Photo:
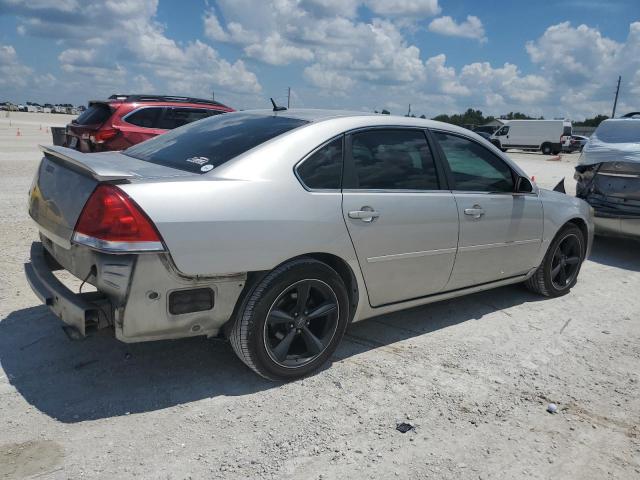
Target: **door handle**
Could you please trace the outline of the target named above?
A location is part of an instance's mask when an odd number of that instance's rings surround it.
[[[369,207],[364,206],[360,210],[350,211],[348,213],[349,218],[362,220],[364,222],[371,222],[380,216],[379,212],[376,211]]]
[[[474,205],[473,208],[468,208],[464,209],[464,214],[470,216],[477,219],[481,218],[481,216],[485,214],[485,211],[478,205]]]

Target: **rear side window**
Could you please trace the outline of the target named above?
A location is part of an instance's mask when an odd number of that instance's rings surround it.
[[[440,132],[434,132],[435,136],[445,155],[454,179],[456,190],[467,191],[498,192],[514,192],[513,176],[510,168],[504,161],[482,146],[475,142],[456,135]]]
[[[355,172],[355,188],[361,189],[404,190],[438,190],[439,186],[434,161],[425,136],[424,132],[419,130],[376,130],[352,134],[352,155]]]
[[[96,125],[104,123],[111,115],[112,113],[111,109],[108,104],[99,103],[90,105],[74,122],[78,125]]]
[[[310,189],[341,189],[341,183],[343,156],[342,136],[323,146],[307,158],[297,167],[296,171],[300,179],[305,186]]]
[[[211,110],[205,109],[170,107],[165,107],[164,115],[161,118],[157,128],[171,130],[195,121],[206,118],[216,113],[222,113]]]
[[[160,107],[143,107],[127,115],[124,119],[125,122],[138,126],[146,128],[158,128],[158,121],[163,109]]]
[[[238,112],[210,117],[198,122],[188,124],[124,150],[124,154],[145,161],[195,173],[205,173],[241,154],[284,133],[308,123],[309,121],[272,115],[266,116]]]

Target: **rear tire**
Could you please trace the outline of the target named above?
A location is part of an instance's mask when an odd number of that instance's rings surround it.
[[[552,242],[541,264],[536,271],[525,283],[526,287],[533,292],[548,297],[557,297],[567,294],[576,283],[586,250],[586,240],[580,228],[572,224],[568,224],[561,229]]]
[[[247,295],[239,309],[238,314],[230,335],[231,344],[236,354],[248,367],[267,379],[277,381],[288,381],[305,376],[319,369],[335,351],[343,336],[349,319],[349,297],[343,281],[337,272],[327,265],[311,258],[300,258],[281,265],[261,279]]]
[[[541,150],[542,154],[547,155],[551,155],[552,153],[552,147],[550,143],[543,143],[541,147]]]

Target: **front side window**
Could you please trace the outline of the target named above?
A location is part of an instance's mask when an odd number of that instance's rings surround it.
[[[297,167],[296,171],[300,179],[305,186],[310,189],[341,189],[341,183],[343,156],[342,137],[340,137],[323,146],[307,158]]]
[[[259,115],[240,112],[214,116],[180,127],[124,150],[124,154],[141,160],[195,173],[205,173],[261,144],[298,127],[305,125],[309,121],[280,116],[270,115]]]
[[[456,135],[442,132],[434,132],[436,138],[445,155],[453,176],[455,190],[468,191],[497,192],[513,192],[515,187],[511,169],[503,160],[476,142]]]
[[[509,127],[507,126],[503,126],[496,134],[496,136],[502,136],[507,135],[509,131]]]
[[[355,188],[361,189],[404,190],[438,190],[439,186],[435,165],[430,149],[423,131],[399,129],[395,130],[387,130],[377,129],[358,133],[352,134],[352,155],[355,180]]]
[[[160,107],[143,107],[127,115],[124,119],[124,122],[145,128],[158,128],[158,121],[163,109]]]

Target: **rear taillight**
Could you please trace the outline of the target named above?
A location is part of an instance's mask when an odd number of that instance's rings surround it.
[[[119,130],[111,128],[113,129],[108,129],[100,130],[94,135],[90,136],[90,139],[93,143],[100,144],[112,139],[118,134]]]
[[[153,224],[140,208],[120,189],[113,185],[104,184],[98,186],[87,201],[81,213],[76,225],[72,241],[100,250],[123,253],[137,251],[163,251],[164,247],[159,234]]]

